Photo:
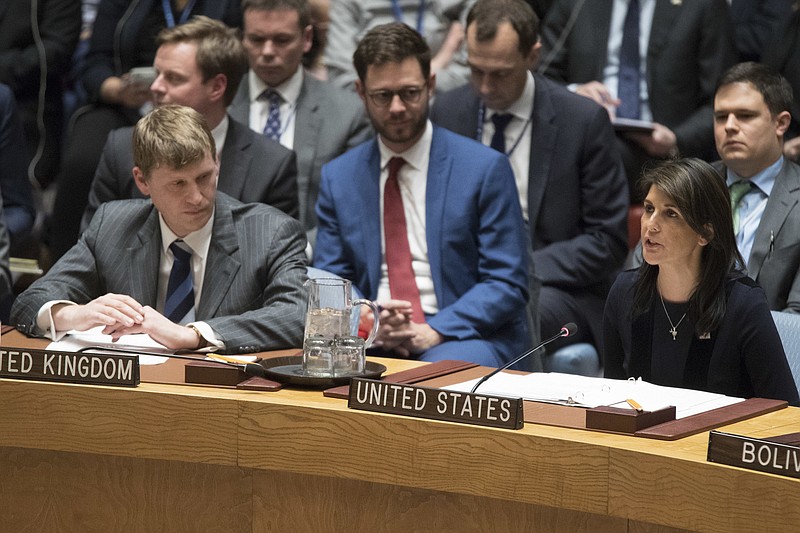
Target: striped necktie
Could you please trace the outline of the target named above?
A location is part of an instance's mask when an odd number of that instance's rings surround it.
[[[164,308],[164,316],[173,322],[179,324],[183,324],[194,321],[195,316],[193,283],[191,263],[192,251],[184,241],[177,239],[169,247],[173,254],[174,260],[169,278]]]

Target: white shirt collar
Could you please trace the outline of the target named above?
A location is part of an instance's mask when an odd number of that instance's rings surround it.
[[[298,67],[297,71],[283,83],[276,87],[272,87],[282,98],[287,103],[294,105],[299,97],[304,79],[304,72],[302,67]],[[269,88],[251,69],[248,73],[249,95],[251,103],[257,100],[264,91]]]
[[[192,249],[194,254],[204,260],[207,256],[213,229],[215,210],[214,208],[209,219],[205,225],[198,230],[187,235],[181,239]],[[179,238],[169,227],[160,212],[159,215],[159,221],[161,233],[161,241],[162,251],[165,255],[169,247],[172,242]]]
[[[427,119],[424,133],[416,143],[404,152],[400,154],[396,153],[385,145],[378,135],[378,142],[381,158],[381,169],[384,169],[392,157],[401,157],[411,166],[418,170],[422,170],[426,168],[430,150],[433,129],[431,121]]]
[[[219,156],[223,149],[226,139],[229,123],[229,119],[227,113],[226,113],[223,119],[216,127],[211,130],[212,136],[215,142],[217,154]]]

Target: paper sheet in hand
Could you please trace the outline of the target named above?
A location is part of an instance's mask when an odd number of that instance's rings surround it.
[[[654,126],[652,122],[633,119],[619,118],[615,118],[611,121],[615,131],[622,132],[638,132],[649,133],[654,130]]]
[[[500,396],[519,397],[527,400],[585,407],[611,406],[625,408],[632,408],[627,404],[626,399],[634,399],[647,411],[653,411],[672,405],[676,406],[676,418],[681,418],[743,401],[742,399],[702,391],[660,386],[640,380],[619,380],[554,373],[533,373],[524,375],[500,373],[486,381],[476,392]],[[478,380],[472,380],[443,388],[448,390],[469,391]]]

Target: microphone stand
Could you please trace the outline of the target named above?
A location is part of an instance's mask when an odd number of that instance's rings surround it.
[[[151,352],[139,350],[124,348],[100,346],[87,346],[76,351],[82,353],[88,350],[95,350],[130,354],[135,355],[146,355],[158,357],[163,357],[187,360],[192,361],[209,361],[237,368],[249,375],[265,378],[266,374],[264,366],[254,363],[236,363],[220,360],[212,357],[210,360],[205,357],[196,357],[185,355]]]
[[[561,328],[559,333],[544,341],[533,348],[528,350],[510,362],[503,366],[482,377],[474,386],[469,393],[475,393],[478,387],[490,378],[502,371],[507,369],[523,359],[529,356],[541,348],[561,337],[567,337],[576,332],[577,327],[574,323],[570,323]]]

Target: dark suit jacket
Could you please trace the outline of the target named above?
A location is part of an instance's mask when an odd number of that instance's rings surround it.
[[[762,289],[747,277],[741,276],[726,283],[727,309],[721,325],[708,340],[693,338],[686,364],[684,387],[746,398],[755,397],[782,399],[798,405],[800,401],[794,380]],[[661,308],[655,304],[643,315],[632,321],[634,286],[639,274],[633,270],[621,273],[609,294],[604,316],[604,373],[606,377],[620,379],[639,377],[651,383],[662,384],[658,375],[651,375],[652,336],[654,313]]]
[[[533,256],[533,268],[544,286],[555,286],[573,293],[582,303],[590,317],[590,323],[598,324],[597,339],[605,296],[627,253],[627,220],[628,198],[627,183],[621,160],[614,143],[614,134],[605,110],[590,100],[572,93],[540,75],[535,75],[534,107],[531,118],[532,131],[528,194],[528,213]],[[479,98],[469,85],[436,97],[431,114],[433,122],[474,139],[478,128]]]
[[[434,127],[427,180],[426,201],[426,238],[430,265],[439,312],[426,321],[431,327],[449,339],[482,339],[493,343],[501,354],[510,357],[526,348],[530,339],[525,316],[525,307],[528,295],[526,239],[512,171],[506,158],[489,148],[440,128]],[[361,293],[372,300],[376,298],[381,275],[380,156],[377,141],[372,139],[324,166],[318,206],[319,225],[313,265],[351,280]]]
[[[370,138],[373,133],[361,102],[352,91],[346,91],[329,83],[320,81],[306,74],[295,110],[295,130],[293,144],[294,150],[297,154],[298,166],[297,181],[301,221],[307,231],[317,226],[315,207],[318,194],[322,166],[329,161]],[[230,115],[243,124],[249,124],[250,98],[247,74],[241,82],[237,93],[229,108]]]
[[[219,190],[243,202],[258,202],[271,205],[296,218],[298,213],[295,154],[281,145],[254,133],[250,129],[234,120],[229,120],[229,127],[220,157],[220,167],[218,185]],[[129,127],[110,131],[89,192],[88,204],[81,223],[81,231],[87,227],[99,205],[108,201],[144,197],[135,184],[132,173],[133,166],[132,137],[133,128]]]
[[[764,289],[771,310],[800,313],[800,166],[790,161],[785,160],[774,185],[757,230],[750,257],[748,261],[748,275]],[[728,172],[721,160],[713,165],[724,178]]]
[[[196,310],[196,319],[208,323],[224,343],[227,352],[242,353],[301,346],[306,308],[305,239],[299,223],[276,209],[260,204],[244,204],[218,192],[211,240],[200,302]],[[109,292],[129,295],[143,305],[156,306],[161,237],[158,213],[150,200],[125,200],[103,204],[78,242],[52,268],[49,272],[18,297],[12,309],[12,322],[24,333],[41,333],[36,326],[36,316],[43,303],[62,298],[82,305]]]
[[[26,153],[21,121],[16,108],[14,96],[6,85],[0,84],[0,190],[6,227],[15,245],[19,243],[28,233],[32,229],[36,215],[31,184],[28,180],[28,158]]]
[[[778,70],[789,82],[794,92],[794,97],[791,109],[792,121],[786,136],[787,139],[800,136],[800,54],[796,52],[800,47],[800,0],[795,0],[795,11],[780,23],[768,45],[765,47],[762,58],[762,62]]]
[[[647,53],[647,83],[650,107],[655,121],[668,127],[676,134],[679,149],[684,156],[710,157],[714,153],[713,136],[713,100],[717,81],[722,73],[736,61],[736,55],[726,0],[696,0],[677,2],[669,0],[656,0],[651,33]],[[582,8],[562,47],[553,54],[554,45],[559,38],[576,3],[572,0],[556,0],[549,10],[542,27],[543,61],[551,60],[543,74],[563,83],[584,83],[595,80],[602,81],[606,61],[612,6],[612,0],[592,0],[581,3]]]

